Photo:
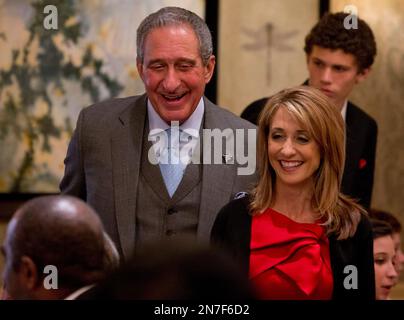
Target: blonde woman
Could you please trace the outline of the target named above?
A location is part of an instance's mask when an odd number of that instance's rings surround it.
[[[265,299],[364,299],[373,300],[375,296],[375,287],[373,261],[373,247],[371,226],[364,210],[352,200],[340,193],[340,188],[345,159],[344,138],[344,123],[340,114],[323,93],[311,87],[304,86],[284,90],[271,97],[260,115],[257,151],[260,180],[251,194],[234,200],[221,209],[212,231],[212,241],[232,254],[248,274],[260,298]]]

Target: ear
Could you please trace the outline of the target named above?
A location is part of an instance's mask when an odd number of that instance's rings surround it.
[[[371,67],[367,68],[358,73],[356,77],[356,83],[359,83],[366,79],[369,75],[371,71]]]
[[[143,64],[141,60],[139,60],[141,59],[137,57],[136,60],[136,64],[138,72],[142,80],[143,80],[143,72],[144,72],[143,68]]]
[[[213,55],[211,55],[208,60],[207,64],[206,64],[204,73],[205,83],[206,85],[211,79],[214,71],[215,65],[215,56]]]
[[[22,256],[19,269],[19,278],[20,276],[22,282],[21,283],[25,284],[26,288],[29,290],[33,290],[38,284],[38,282],[40,278],[38,272],[38,270],[36,265],[30,257],[26,256]]]

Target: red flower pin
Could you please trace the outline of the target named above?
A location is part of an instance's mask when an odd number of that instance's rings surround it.
[[[365,159],[360,159],[359,164],[359,168],[362,169],[366,166],[367,163]]]

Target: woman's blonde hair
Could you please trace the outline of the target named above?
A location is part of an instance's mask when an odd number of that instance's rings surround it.
[[[257,214],[272,206],[275,199],[275,188],[276,174],[268,159],[268,138],[273,117],[280,108],[284,108],[309,134],[319,146],[321,160],[319,167],[315,173],[312,203],[314,210],[318,212],[327,229],[327,234],[336,234],[339,239],[346,239],[354,234],[360,220],[361,214],[366,212],[361,206],[340,192],[340,188],[345,160],[345,143],[344,122],[341,115],[336,108],[320,90],[307,86],[300,86],[280,91],[270,98],[261,113],[259,119],[257,155],[258,168],[260,179],[252,194],[251,210],[252,214]]]

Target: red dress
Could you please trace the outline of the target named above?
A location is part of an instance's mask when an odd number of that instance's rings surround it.
[[[330,263],[328,238],[323,227],[315,223],[297,223],[286,216],[271,209],[267,209],[264,213],[253,216],[250,247],[251,250],[249,276],[257,292],[259,298],[264,299],[292,300],[311,299],[332,299],[333,279]]]

